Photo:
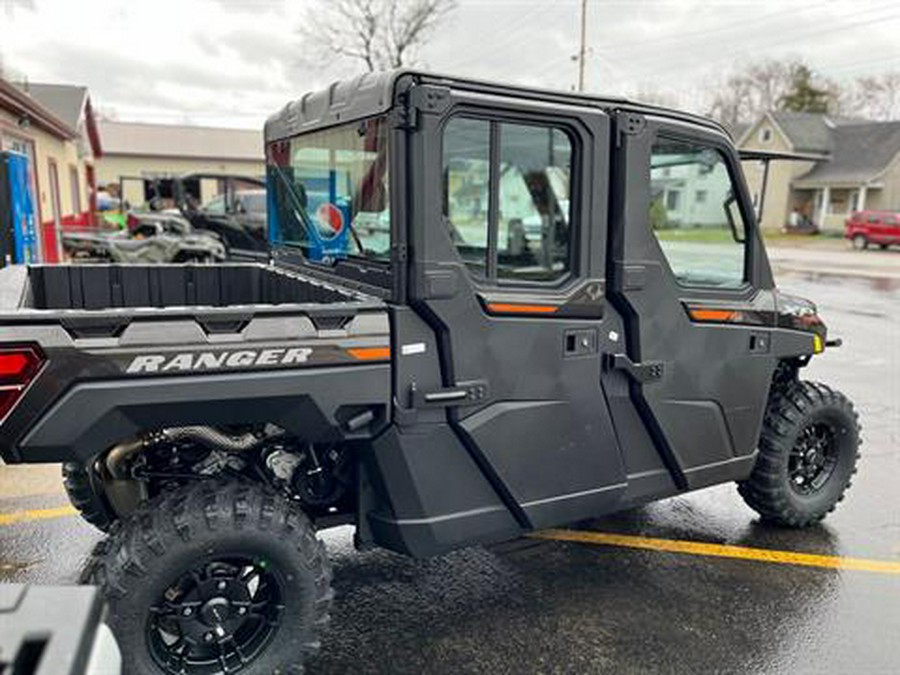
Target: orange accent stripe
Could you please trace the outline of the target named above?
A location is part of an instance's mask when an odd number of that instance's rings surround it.
[[[728,322],[737,319],[738,312],[731,310],[700,308],[691,308],[689,311],[690,316],[693,320],[705,322]]]
[[[488,303],[487,307],[490,312],[499,313],[516,313],[539,314],[548,314],[557,312],[559,307],[555,306],[523,304],[507,303]]]
[[[390,359],[391,351],[389,347],[363,347],[359,348],[354,348],[346,349],[349,355],[358,360],[367,361],[386,360]]]

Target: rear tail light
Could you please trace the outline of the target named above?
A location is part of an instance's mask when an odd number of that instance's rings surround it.
[[[40,370],[46,360],[43,354],[37,346],[0,347],[0,419],[4,419],[21,397],[25,390]]]

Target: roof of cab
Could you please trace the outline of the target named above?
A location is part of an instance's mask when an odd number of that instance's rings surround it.
[[[399,69],[390,71],[363,74],[352,79],[335,82],[322,90],[307,93],[268,118],[265,127],[265,141],[276,140],[337,124],[385,113],[391,108],[397,86],[402,82],[413,84],[428,84],[481,93],[505,95],[517,98],[572,105],[580,105],[608,110],[616,109],[631,112],[664,116],[711,128],[730,136],[726,129],[711,119],[678,110],[634,102],[628,99],[536,88],[425,72],[412,69]]]

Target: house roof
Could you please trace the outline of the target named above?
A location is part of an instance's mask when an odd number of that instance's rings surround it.
[[[193,126],[169,125],[128,122],[100,121],[100,133],[105,155],[173,157],[253,161],[264,161],[263,131]]]
[[[59,84],[35,83],[17,85],[24,93],[50,111],[72,129],[80,130],[80,122],[84,119],[85,127],[94,157],[99,159],[102,155],[99,135],[87,88],[83,86]]]
[[[76,131],[56,114],[38,101],[25,93],[10,82],[0,79],[0,106],[60,139],[67,140],[74,139],[77,135]]]
[[[42,105],[51,111],[71,128],[77,129],[89,94],[87,88],[82,86],[55,84],[28,83],[27,85],[20,85],[21,89]]]
[[[739,122],[733,125],[724,125],[735,141],[742,139],[753,125],[749,123]]]
[[[866,123],[860,119],[814,113],[782,111],[771,112],[771,117],[788,138],[795,151],[829,153],[833,148],[832,131],[846,125]]]
[[[830,138],[831,150],[829,159],[818,163],[807,173],[795,179],[794,184],[861,183],[877,178],[900,153],[900,122],[868,122],[870,123],[842,125],[831,130]]]

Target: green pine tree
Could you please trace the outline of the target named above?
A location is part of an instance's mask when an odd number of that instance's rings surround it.
[[[816,86],[814,74],[810,68],[804,64],[796,64],[792,70],[791,75],[791,84],[788,91],[781,100],[781,109],[794,112],[825,113],[829,112],[833,99],[832,93],[826,89]]]

